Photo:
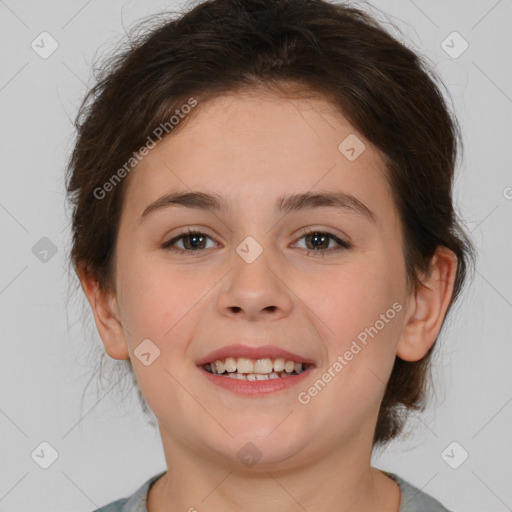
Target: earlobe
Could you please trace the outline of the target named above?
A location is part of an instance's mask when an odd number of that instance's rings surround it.
[[[457,267],[457,257],[452,251],[445,247],[439,246],[432,259],[429,274],[423,277],[422,282],[411,298],[407,310],[406,322],[397,347],[397,356],[406,361],[417,361],[424,357],[436,340],[441,329],[449,305],[452,297]]]
[[[106,351],[112,358],[120,360],[129,359],[129,354],[123,328],[118,311],[116,297],[111,293],[107,293],[101,289],[97,280],[93,275],[80,268],[77,272],[79,278],[84,292],[91,307],[98,332],[103,342]]]

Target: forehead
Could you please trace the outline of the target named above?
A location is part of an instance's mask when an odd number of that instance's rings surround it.
[[[319,97],[289,98],[256,90],[223,95],[196,106],[192,116],[181,129],[165,138],[133,169],[128,178],[125,200],[128,211],[140,216],[146,205],[168,191],[205,190],[226,196],[234,206],[244,206],[268,204],[282,194],[321,190],[343,190],[357,197],[385,216],[391,197],[382,159],[378,151],[353,128],[338,109],[325,99]]]

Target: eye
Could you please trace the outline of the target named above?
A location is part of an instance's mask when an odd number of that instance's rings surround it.
[[[312,230],[302,229],[300,239],[306,239],[306,247],[304,247],[308,252],[308,257],[311,253],[323,256],[327,252],[335,251],[341,249],[348,249],[352,245],[331,233],[318,230]],[[187,231],[162,244],[162,249],[171,250],[181,253],[186,253],[201,252],[201,250],[213,247],[205,247],[208,239],[213,240],[209,236],[202,232],[197,230],[188,229]],[[330,247],[332,240],[338,246]],[[182,247],[175,246],[178,243],[183,243]],[[216,246],[214,242],[213,248]]]
[[[177,236],[170,240],[163,243],[162,246],[163,249],[172,250],[183,253],[188,252],[196,252],[206,248],[206,239],[213,240],[207,235],[199,231],[188,229],[188,231]],[[183,242],[183,247],[173,247],[178,242]]]
[[[333,241],[338,245],[332,248],[332,250],[347,249],[352,245],[331,233],[318,230],[309,230],[305,229],[301,231],[301,239],[306,239],[306,245],[305,249],[308,250],[308,256],[311,253],[316,253],[316,255],[323,255],[328,251],[331,241]]]

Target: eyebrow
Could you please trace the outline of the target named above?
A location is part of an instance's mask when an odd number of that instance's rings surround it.
[[[375,224],[377,220],[376,216],[361,200],[348,193],[339,191],[337,192],[324,192],[314,193],[310,192],[284,195],[278,197],[274,207],[275,213],[286,213],[324,207],[338,207],[357,214]],[[231,202],[221,195],[214,193],[209,193],[192,191],[183,193],[179,192],[166,194],[148,205],[144,210],[139,220],[139,224],[152,213],[173,206],[177,206],[199,210],[225,212],[229,210]]]

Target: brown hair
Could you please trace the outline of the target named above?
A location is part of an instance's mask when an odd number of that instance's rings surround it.
[[[457,156],[461,140],[456,118],[451,114],[435,81],[442,83],[428,68],[426,61],[392,36],[370,15],[359,9],[322,0],[208,0],[169,20],[149,19],[157,25],[132,38],[100,67],[96,84],[84,98],[76,119],[77,139],[67,170],[67,192],[73,207],[71,260],[76,270],[81,267],[96,279],[104,292],[115,291],[115,251],[125,180],[120,180],[99,200],[97,192],[147,142],[158,126],[169,125],[169,118],[193,97],[198,102],[197,111],[207,101],[225,93],[265,87],[289,97],[315,94],[331,101],[358,131],[381,152],[403,228],[404,254],[408,284],[413,290],[422,284],[420,276],[428,272],[432,257],[438,245],[449,248],[459,258],[453,294],[448,311],[459,294],[474,254],[472,243],[458,219],[452,203],[452,189]],[[382,444],[400,434],[409,410],[425,408],[425,391],[433,346],[424,358],[413,363],[397,358],[381,404],[373,445]],[[170,133],[183,128],[194,112],[174,127]],[[143,409],[148,412],[147,405],[138,390]],[[128,368],[136,382],[128,360]]]

